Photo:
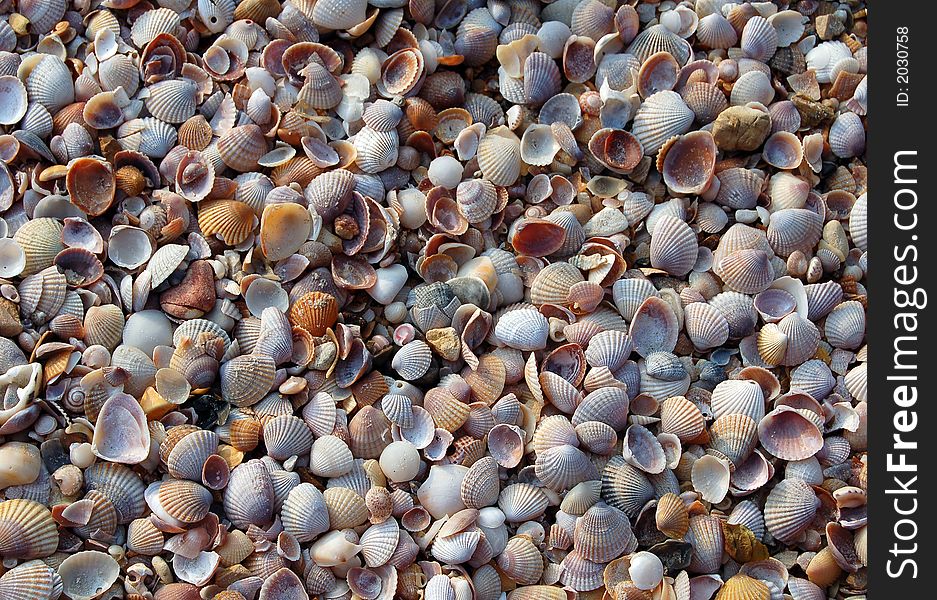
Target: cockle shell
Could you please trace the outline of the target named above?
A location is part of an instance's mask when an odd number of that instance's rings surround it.
[[[641,143],[645,154],[654,154],[662,147],[667,140],[676,135],[680,135],[687,132],[691,126],[695,117],[693,112],[676,92],[670,91],[661,91],[648,97],[638,110],[635,116],[631,132]]]

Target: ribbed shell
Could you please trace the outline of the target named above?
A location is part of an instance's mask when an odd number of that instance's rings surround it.
[[[521,160],[519,140],[509,132],[502,135],[498,133],[508,131],[503,128],[495,128],[479,141],[477,156],[479,167],[482,171],[483,177],[495,185],[507,186],[515,182],[520,174]]]
[[[331,435],[318,438],[312,445],[310,459],[310,469],[316,476],[333,478],[344,475],[351,470],[354,462],[354,456],[344,441],[337,437]]]
[[[697,41],[703,46],[712,49],[725,49],[733,47],[738,40],[738,34],[726,18],[718,13],[712,13],[701,18],[698,23],[696,33]]]
[[[200,430],[188,434],[175,444],[169,454],[166,461],[168,470],[173,477],[197,481],[201,481],[202,468],[208,457],[217,451],[219,439],[216,433],[206,430]]]
[[[220,370],[221,393],[224,398],[236,406],[249,406],[259,401],[270,389],[274,381],[275,367],[274,361],[270,357],[249,355],[236,357],[222,364]]]
[[[285,530],[295,536],[300,543],[311,541],[321,534],[329,530],[329,515],[323,494],[312,483],[301,483],[291,490],[283,504],[280,516]]]
[[[234,200],[218,199],[220,200],[208,200],[198,204],[198,220],[199,226],[204,236],[218,236],[226,244],[232,246],[239,245],[252,234],[254,227],[255,212],[248,204]]]
[[[559,93],[562,79],[559,69],[553,59],[543,52],[533,52],[524,63],[524,92],[527,104],[534,106],[539,106],[555,95]]]
[[[292,415],[279,415],[266,422],[263,431],[264,444],[267,449],[267,454],[276,460],[284,460],[294,455],[301,456],[308,453],[313,443],[313,434],[303,420]]]
[[[683,276],[691,271],[697,259],[698,246],[695,233],[683,220],[666,214],[656,222],[650,245],[650,258],[652,266],[663,270],[673,275]]]
[[[630,517],[635,517],[648,500],[652,499],[655,494],[654,487],[643,472],[629,464],[620,456],[613,456],[608,462],[602,474],[602,497],[609,505],[619,509]]]
[[[357,153],[356,163],[360,169],[366,173],[378,173],[393,166],[397,162],[399,146],[399,142],[396,131],[388,131],[382,132],[373,130],[369,127],[363,127],[355,137],[354,142]]]
[[[864,151],[866,143],[866,133],[860,117],[852,112],[846,112],[839,115],[831,126],[828,139],[831,151],[839,158],[848,158],[861,155]]]
[[[682,66],[687,63],[692,53],[689,44],[679,36],[664,26],[658,24],[645,29],[638,34],[627,48],[627,53],[636,56],[642,64],[650,56],[659,52],[666,52],[674,56],[678,63]]]
[[[667,493],[658,500],[655,515],[655,520],[658,530],[673,539],[681,539],[687,533],[689,526],[689,517],[687,508],[681,497],[673,493]]]
[[[498,506],[505,515],[507,522],[512,523],[518,523],[534,519],[543,514],[547,507],[548,503],[547,497],[543,491],[527,483],[517,483],[505,487],[501,492],[498,499]]]
[[[238,466],[232,470],[228,485],[225,490],[223,501],[225,514],[237,528],[246,528],[252,524],[262,527],[269,525],[272,518],[274,507],[274,490],[270,475],[262,461],[252,460]]]
[[[767,231],[767,239],[775,253],[785,258],[798,249],[805,254],[811,252],[823,234],[823,219],[813,211],[806,209],[792,208],[777,211],[772,214]]]
[[[714,417],[718,418],[725,415],[734,414],[740,414],[748,416],[757,422],[761,420],[765,413],[765,399],[760,386],[755,381],[743,379],[727,380],[720,383],[714,388],[710,401]]]
[[[795,543],[804,531],[813,520],[820,505],[820,501],[809,484],[800,479],[785,479],[776,485],[769,494],[766,501],[764,513],[766,527],[773,537],[784,543]]]
[[[661,431],[665,433],[671,433],[677,436],[683,442],[687,442],[698,437],[705,427],[705,418],[697,406],[682,396],[675,396],[665,400],[661,405],[660,415],[661,421]]]
[[[695,573],[716,573],[721,564],[724,541],[722,525],[719,519],[713,516],[701,515],[690,518],[686,539],[693,547],[690,562],[688,569]]]
[[[212,500],[211,492],[199,484],[185,480],[169,480],[161,483],[158,492],[159,503],[168,515],[184,523],[194,523],[200,521],[208,514]]]
[[[420,378],[428,372],[432,359],[432,352],[428,344],[420,340],[414,340],[401,348],[395,355],[392,361],[392,366],[405,381],[412,381]]]
[[[260,128],[256,125],[251,124],[235,127],[229,130],[220,137],[217,144],[218,152],[225,165],[239,172],[251,171],[257,167],[257,162],[267,151],[267,143]]]
[[[688,335],[696,348],[705,351],[722,345],[729,339],[729,327],[728,322],[722,314],[715,308],[708,304],[700,302],[695,302],[690,304],[684,309],[686,329]]]
[[[730,254],[716,263],[715,271],[725,283],[727,288],[736,291],[747,294],[756,294],[768,288],[774,279],[774,273],[769,254],[761,250],[749,249],[744,249]]]
[[[195,114],[197,104],[196,100],[197,86],[193,80],[184,79],[169,79],[157,82],[147,87],[148,96],[145,102],[146,107],[151,115],[167,123],[181,124]]]
[[[773,25],[762,16],[755,16],[748,20],[741,33],[740,46],[744,54],[748,57],[763,63],[767,63],[775,53],[778,46],[778,34]]]
[[[824,331],[827,341],[836,348],[856,349],[864,342],[866,322],[865,310],[859,301],[847,301],[837,306],[827,315],[824,327]]]
[[[74,101],[74,87],[70,72],[65,64],[57,56],[43,55],[33,67],[25,81],[26,87],[30,101],[37,102],[43,105],[53,115]]]
[[[19,565],[8,571],[0,578],[0,597],[10,600],[33,600],[37,598],[49,598],[56,584],[56,578],[60,584],[61,580],[53,569],[39,561],[30,561]]]
[[[135,20],[131,30],[131,39],[138,48],[143,48],[158,35],[162,33],[175,35],[180,25],[180,15],[175,11],[168,8],[159,8],[154,10],[146,11]]]
[[[695,118],[694,113],[677,93],[672,91],[660,91],[648,97],[638,110],[633,122],[631,132],[641,143],[646,155],[654,155],[671,137],[686,133],[692,125]]]
[[[46,558],[54,553],[59,543],[58,530],[49,510],[37,502],[24,499],[10,499],[0,503],[0,554],[6,557],[20,559]]]
[[[538,478],[545,486],[558,492],[569,489],[584,481],[598,479],[598,473],[586,454],[580,450],[568,444],[558,446],[547,449],[538,454],[535,464],[535,472]]]

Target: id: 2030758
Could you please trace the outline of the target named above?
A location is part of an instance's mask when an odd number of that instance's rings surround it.
[[[896,101],[896,105],[900,107],[908,106],[910,90],[910,48],[909,27],[905,26],[896,27],[896,67],[895,74],[897,86]]]

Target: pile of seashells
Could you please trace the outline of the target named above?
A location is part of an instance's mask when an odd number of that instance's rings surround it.
[[[865,597],[867,557],[866,141],[866,15],[864,0],[686,1],[554,0],[0,0],[0,599],[287,600],[351,598],[365,600],[813,600]]]

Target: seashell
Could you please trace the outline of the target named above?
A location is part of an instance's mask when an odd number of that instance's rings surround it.
[[[519,140],[511,132],[502,126],[489,131],[479,142],[477,158],[483,177],[495,185],[510,185],[516,180],[520,172],[521,157]]]
[[[521,158],[527,164],[542,166],[549,165],[553,160],[560,148],[551,128],[547,125],[533,124],[525,130],[520,147]]]
[[[365,20],[367,3],[359,0],[328,0],[321,5],[317,5],[312,10],[311,19],[316,25],[328,29],[346,30],[354,27]]]
[[[660,351],[671,352],[675,346],[679,330],[676,316],[668,303],[659,297],[651,296],[642,303],[633,317],[630,334],[634,342],[635,350],[643,357],[647,357],[650,353]]]
[[[694,132],[680,137],[674,142],[666,143],[658,156],[658,166],[668,187],[675,193],[696,194],[704,192],[712,180],[717,150],[712,135],[707,132]]]
[[[772,134],[765,143],[763,153],[763,158],[767,163],[780,169],[792,169],[797,167],[801,163],[803,156],[803,149],[799,139],[794,135],[785,131],[779,131]]]
[[[852,58],[852,52],[846,44],[840,41],[827,41],[819,44],[809,51],[805,56],[807,68],[815,73],[817,82],[822,83],[832,83],[831,77],[833,69],[839,61],[843,59]]]
[[[27,112],[28,105],[26,88],[15,76],[5,75],[0,78],[0,114],[0,124],[7,125],[12,125],[23,119]]]
[[[613,456],[608,462],[602,474],[602,496],[610,506],[617,508],[630,517],[636,516],[646,502],[654,497],[654,487],[642,471],[625,462],[624,458],[619,456]]]
[[[774,274],[768,253],[761,250],[751,249],[743,249],[728,255],[715,263],[715,271],[723,280],[728,288],[742,293],[755,294],[765,290],[773,280]]]
[[[759,423],[759,436],[762,446],[773,455],[786,460],[802,460],[813,456],[823,446],[823,440],[818,428],[809,418],[798,411],[786,406],[781,406],[766,415]]]
[[[861,155],[865,149],[865,131],[860,117],[853,112],[845,112],[838,116],[830,128],[828,139],[831,151],[840,158],[847,158]]]
[[[686,65],[691,55],[691,49],[685,40],[678,35],[662,25],[654,25],[640,31],[627,48],[626,52],[637,57],[640,62],[644,63],[650,56],[659,52],[667,52],[675,58],[680,66]]]
[[[542,575],[544,566],[542,557],[539,550],[526,536],[515,536],[509,540],[506,547],[497,558],[497,563],[502,572],[512,580],[520,584],[530,585],[539,581]]]
[[[820,501],[809,484],[799,479],[785,479],[780,482],[772,489],[767,498],[764,511],[766,528],[771,535],[783,543],[796,543],[813,519],[820,505]]]
[[[118,393],[111,396],[100,409],[92,443],[92,450],[97,456],[106,460],[127,464],[135,464],[144,460],[149,455],[150,437],[145,414],[139,403],[127,394]]]
[[[252,524],[261,527],[269,524],[272,518],[274,499],[273,483],[267,469],[260,460],[252,460],[239,465],[232,470],[228,484],[224,492],[223,503],[225,513],[236,527],[245,528]],[[306,525],[310,527],[313,519],[309,519],[310,513],[304,511],[303,516],[311,522]],[[284,528],[286,519],[284,514]]]
[[[157,82],[146,88],[147,96],[145,102],[145,106],[152,116],[167,123],[177,124],[182,123],[194,115],[196,108],[197,85],[194,81],[187,79],[169,79]]]
[[[60,58],[50,55],[38,54],[21,64],[18,75],[25,85],[30,100],[43,106],[53,115],[74,101],[74,87],[70,72]]]
[[[166,460],[167,468],[173,477],[197,481],[201,481],[202,468],[206,460],[218,450],[218,436],[214,432],[202,430],[190,433],[177,442],[170,452]]]
[[[824,331],[827,341],[836,348],[855,349],[861,345],[864,339],[866,322],[865,312],[862,304],[856,301],[847,301],[837,306],[827,315],[824,327]]]
[[[396,131],[379,132],[365,126],[356,136],[354,142],[357,153],[356,163],[360,169],[366,173],[378,173],[394,165],[397,161],[399,144]]]
[[[97,551],[83,551],[70,555],[61,562],[57,571],[62,583],[62,592],[72,599],[90,599],[95,597],[115,583],[120,573],[120,567],[116,560],[106,553]]]
[[[747,21],[741,33],[740,40],[740,48],[747,57],[764,63],[769,61],[774,55],[779,45],[779,38],[778,33],[772,24],[762,16],[755,16]]]
[[[204,518],[209,512],[212,496],[209,490],[194,482],[183,480],[168,480],[158,484],[155,493],[155,501],[160,509],[168,516],[181,523],[195,523]]]
[[[728,340],[729,334],[729,323],[719,310],[706,303],[696,302],[685,307],[685,317],[687,333],[696,348],[706,350],[720,346]]]
[[[648,429],[640,425],[631,425],[626,431],[623,441],[623,456],[628,463],[647,473],[656,474],[662,472],[666,465],[666,458],[663,449],[657,439]]]
[[[791,209],[783,209],[773,213],[767,232],[767,236],[769,243],[778,255],[786,257],[796,250],[807,252],[814,248],[822,235],[822,219],[812,211],[805,209],[793,208]]]
[[[641,144],[645,154],[654,154],[662,147],[667,140],[674,136],[686,133],[690,128],[695,118],[694,113],[677,93],[672,91],[662,91],[649,96],[638,110],[635,116],[631,131]],[[644,32],[650,31],[653,27]]]
[[[582,557],[595,562],[606,563],[618,557],[636,542],[631,532],[630,524],[624,514],[618,509],[602,504],[590,507],[576,522],[574,537],[574,548]]]
[[[699,408],[687,399],[681,396],[675,396],[665,400],[661,405],[661,432],[675,434],[680,440],[685,442],[697,438],[702,432],[705,427],[705,420]]]
[[[295,536],[297,540],[302,543],[314,540],[317,536],[328,531],[329,527],[328,511],[323,494],[310,483],[301,483],[289,492],[281,510],[281,514],[284,530]]]
[[[290,457],[306,454],[313,445],[313,435],[303,420],[291,415],[279,415],[266,422],[263,428],[263,437],[265,446],[267,450],[267,454],[276,460],[284,460]]]
[[[669,493],[664,495],[658,500],[655,515],[655,520],[658,530],[673,539],[682,539],[687,533],[689,526],[689,518],[687,508],[682,499],[674,493]]]
[[[534,106],[542,105],[547,100],[560,92],[561,76],[555,61],[549,56],[542,52],[535,51],[529,55],[524,64],[523,74],[525,98],[527,104]]]
[[[219,137],[217,145],[218,153],[225,165],[239,172],[251,171],[257,167],[257,162],[267,151],[267,144],[262,131],[257,125],[250,124],[232,128]]]
[[[199,204],[198,213],[199,228],[205,236],[216,236],[229,245],[238,245],[248,238],[252,233],[254,226],[254,212],[250,206],[245,203],[232,200],[207,200]]]
[[[768,77],[764,72],[752,70],[743,74],[734,82],[730,96],[730,106],[744,106],[754,102],[759,103],[765,106],[769,105],[775,96],[775,92]]]
[[[667,52],[658,52],[650,56],[644,61],[638,74],[637,87],[641,96],[646,98],[660,91],[668,91],[673,89],[676,85],[680,68],[675,58]]]
[[[722,111],[728,107],[728,102],[722,92],[716,87],[704,82],[692,82],[686,84],[680,92],[681,96],[688,107],[694,114],[697,121],[704,124],[714,121]]]
[[[495,334],[500,341],[509,347],[524,351],[536,350],[546,347],[549,326],[547,321],[541,314],[534,310],[521,309],[509,312],[501,316],[495,326]]]
[[[259,401],[270,389],[274,381],[275,362],[270,358],[265,356],[251,355],[242,355],[234,358],[222,364],[219,371],[222,396],[235,406],[249,406]]]
[[[690,518],[688,531],[685,538],[693,547],[688,570],[697,573],[711,573],[717,571],[721,562],[721,556],[724,540],[724,536],[721,523],[716,517],[705,515],[698,515]]]
[[[161,34],[176,34],[180,24],[180,16],[170,8],[160,8],[143,13],[134,23],[131,29],[131,39],[137,48],[142,48]]]
[[[392,362],[392,366],[405,381],[412,381],[418,379],[427,373],[431,364],[432,356],[432,352],[429,346],[424,342],[420,340],[414,340],[404,346],[396,353]]]
[[[91,158],[80,158],[71,163],[66,178],[66,185],[69,195],[70,202],[79,208],[84,213],[92,217],[101,215],[108,210],[113,202],[116,186],[113,170],[109,163]]]
[[[0,503],[0,550],[4,556],[26,560],[51,556],[58,546],[59,538],[57,527],[49,510],[36,501],[24,499],[8,499]]]
[[[700,18],[697,27],[696,33],[697,41],[704,47],[712,49],[726,49],[735,46],[738,41],[738,34],[727,19],[719,13],[712,13]]]
[[[543,514],[548,504],[547,497],[543,491],[529,484],[523,483],[517,483],[505,487],[501,492],[498,498],[498,506],[504,514],[507,522],[514,523],[524,522],[535,518]]]
[[[569,445],[560,445],[545,450],[538,454],[535,466],[535,473],[544,485],[556,491],[569,489],[582,482],[599,478],[598,474],[587,455],[579,449]]]

